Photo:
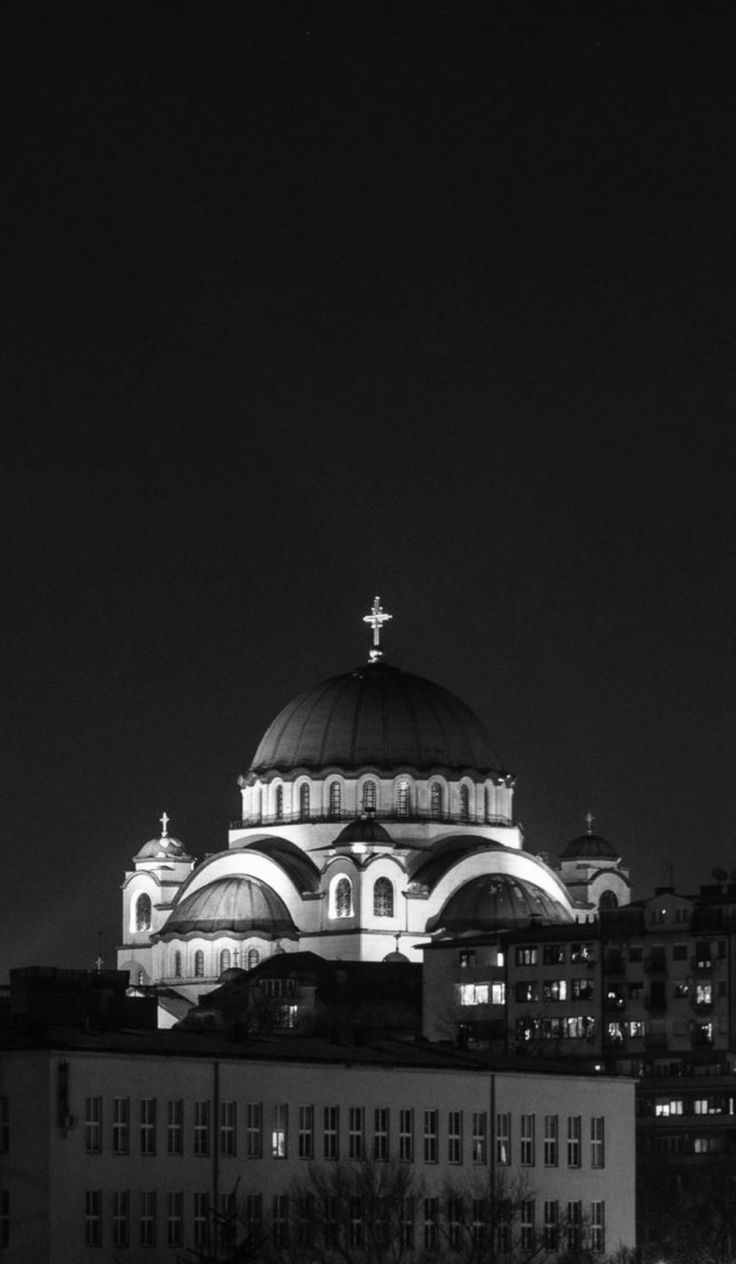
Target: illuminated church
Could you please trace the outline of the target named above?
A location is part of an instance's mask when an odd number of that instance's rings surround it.
[[[136,985],[158,985],[191,1000],[215,987],[227,970],[251,968],[275,952],[310,951],[330,959],[372,961],[421,959],[415,949],[431,936],[456,936],[514,926],[570,922],[591,916],[601,904],[627,903],[630,897],[628,875],[615,848],[590,830],[565,848],[559,871],[524,849],[522,832],[513,815],[514,777],[502,764],[481,721],[466,704],[439,685],[389,665],[380,644],[383,626],[390,617],[376,598],[365,620],[372,628],[373,643],[367,662],[296,697],[281,710],[263,736],[248,770],[239,778],[243,818],[230,830],[227,848],[198,863],[169,831],[165,812],[160,835],[142,846],[123,885],[123,943],[117,959]]]

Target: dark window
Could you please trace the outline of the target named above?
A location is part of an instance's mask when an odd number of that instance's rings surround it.
[[[150,896],[146,894],[143,894],[138,897],[136,904],[136,931],[143,931],[149,930],[151,926],[151,920],[152,908]]]
[[[363,787],[363,799],[362,797],[363,808],[364,812],[375,811],[376,807],[376,783],[372,781],[367,781]]]
[[[334,781],[330,784],[329,793],[329,815],[332,817],[339,817],[341,809],[341,786],[339,782]]]
[[[308,784],[303,783],[299,792],[299,811],[301,820],[309,819],[310,813],[310,788]]]
[[[443,795],[441,783],[434,782],[431,786],[430,795],[430,809],[432,817],[441,818],[443,809]]]
[[[393,886],[389,879],[385,877],[379,877],[376,881],[374,887],[374,915],[378,917],[392,917],[394,913],[394,897]]]

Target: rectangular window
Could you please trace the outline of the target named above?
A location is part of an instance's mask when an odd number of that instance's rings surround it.
[[[518,981],[515,985],[515,998],[517,1003],[536,1003],[539,999],[539,987],[537,981]]]
[[[450,1250],[457,1251],[460,1246],[462,1234],[463,1212],[463,1200],[457,1195],[450,1195],[447,1200],[446,1217],[447,1240]]]
[[[591,1143],[591,1167],[594,1169],[603,1169],[605,1165],[605,1121],[603,1116],[593,1116],[591,1119],[591,1129],[590,1133]]]
[[[304,1249],[311,1250],[314,1244],[315,1216],[315,1196],[310,1193],[302,1193],[297,1197],[296,1232],[296,1246]]]
[[[523,1251],[530,1252],[535,1248],[535,1204],[534,1200],[521,1200],[520,1205],[520,1246]]]
[[[574,978],[571,982],[571,996],[573,1000],[589,1000],[593,998],[594,991],[593,984],[589,978]]]
[[[565,1001],[567,998],[567,983],[565,979],[552,979],[543,981],[542,990],[542,996],[544,1001],[551,1002]]]
[[[181,1247],[183,1243],[183,1192],[170,1192],[167,1196],[167,1247]]]
[[[193,1199],[193,1234],[195,1247],[200,1250],[209,1250],[209,1228],[209,1192],[194,1192]]]
[[[487,1116],[485,1112],[473,1112],[473,1119],[472,1148],[472,1158],[474,1163],[481,1164],[486,1164],[487,1160]]]
[[[205,1156],[210,1153],[210,1102],[206,1100],[194,1101],[194,1155]]]
[[[405,1162],[413,1162],[414,1158],[414,1113],[412,1109],[401,1109],[399,1116],[399,1160]]]
[[[523,1166],[534,1166],[535,1162],[535,1114],[522,1114],[520,1122],[520,1161]]]
[[[428,1250],[436,1250],[439,1244],[438,1225],[438,1218],[439,1214],[438,1205],[438,1199],[435,1197],[428,1197],[424,1199],[424,1247]]]
[[[558,1165],[558,1142],[559,1136],[558,1119],[558,1115],[545,1115],[544,1120],[544,1164],[549,1167]]]
[[[237,1101],[223,1101],[220,1105],[220,1152],[223,1156],[234,1157],[237,1152]]]
[[[564,944],[545,944],[543,947],[543,964],[550,965],[564,964],[566,959],[566,949]]]
[[[298,1158],[310,1160],[314,1158],[314,1107],[310,1105],[303,1105],[298,1107]]]
[[[581,1116],[571,1116],[567,1118],[567,1166],[570,1168],[579,1168],[581,1165]]]
[[[125,1248],[129,1246],[129,1191],[114,1191],[112,1206],[112,1239],[114,1247]]]
[[[248,1102],[246,1109],[246,1152],[248,1158],[261,1158],[263,1151],[263,1108],[261,1102]]]
[[[389,1157],[389,1108],[375,1108],[374,1113],[374,1159],[385,1162]]]
[[[511,1161],[511,1115],[507,1113],[498,1113],[496,1117],[496,1140],[495,1147],[497,1164],[508,1165]]]
[[[156,1191],[145,1191],[141,1193],[140,1214],[140,1247],[155,1247],[156,1243]]]
[[[538,947],[517,947],[515,951],[515,957],[516,965],[527,966],[536,966],[538,962]]]
[[[687,946],[686,944],[677,944],[673,946],[673,961],[686,961],[688,953]]]
[[[414,1231],[415,1211],[413,1198],[403,1198],[401,1206],[400,1239],[400,1246],[404,1249],[409,1250],[413,1250],[414,1246]]]
[[[113,1098],[113,1152],[119,1154],[129,1153],[129,1098]]]
[[[438,1160],[438,1112],[435,1110],[424,1111],[424,1143],[423,1150],[425,1163],[436,1163]]]
[[[5,1189],[0,1190],[0,1249],[8,1248],[10,1244],[10,1195],[9,1190]]]
[[[365,1113],[363,1107],[349,1107],[349,1158],[354,1159],[362,1159],[364,1155],[364,1127]]]
[[[488,1238],[489,1218],[489,1204],[486,1198],[472,1198],[471,1239],[472,1245],[475,1250],[484,1250]]]
[[[593,1201],[591,1205],[590,1232],[590,1243],[592,1251],[601,1253],[605,1251],[605,1203],[602,1201]]]
[[[559,1236],[559,1209],[557,1200],[545,1200],[544,1205],[544,1246],[546,1250],[556,1250],[558,1246]]]
[[[567,1249],[572,1253],[577,1252],[580,1248],[581,1244],[582,1216],[582,1205],[580,1201],[571,1201],[567,1203],[567,1223],[566,1227]]]
[[[275,1194],[272,1201],[272,1234],[274,1246],[279,1247],[285,1246],[288,1242],[288,1217],[289,1213],[288,1200],[288,1194]]]
[[[322,1200],[323,1236],[323,1243],[326,1248],[335,1248],[338,1243],[338,1198],[333,1195],[325,1195]]]
[[[695,990],[695,1001],[696,1005],[710,1005],[712,1002],[712,984],[709,982],[697,982]]]
[[[505,1258],[511,1250],[512,1207],[509,1199],[499,1199],[495,1208],[496,1234],[496,1244],[498,1253]]]
[[[348,1243],[351,1248],[361,1249],[364,1244],[365,1233],[364,1228],[364,1204],[361,1196],[351,1196],[349,1200],[349,1226]]]
[[[9,1099],[7,1095],[0,1095],[0,1153],[7,1153],[9,1150],[9,1114],[10,1110],[9,1103]]]
[[[156,1098],[145,1098],[141,1100],[140,1129],[140,1149],[141,1155],[152,1155],[156,1153]]]
[[[245,1225],[247,1236],[251,1241],[258,1241],[262,1235],[263,1227],[263,1205],[261,1193],[250,1193],[245,1196]]]
[[[101,1214],[102,1194],[100,1190],[87,1190],[85,1194],[85,1246],[97,1247],[101,1245]]]
[[[288,1104],[276,1104],[274,1108],[272,1134],[271,1150],[273,1159],[286,1159],[288,1155]]]
[[[471,950],[462,950],[459,954],[459,964],[461,968],[469,968],[475,965],[475,951]]]
[[[682,1115],[684,1103],[683,1099],[657,1098],[655,1101],[655,1117],[668,1117]]]
[[[171,1155],[181,1155],[183,1151],[183,1099],[169,1099],[167,1103],[167,1152]]]
[[[87,1153],[99,1153],[102,1148],[102,1096],[94,1096],[85,1098],[85,1149]]]
[[[462,1127],[463,1116],[462,1111],[450,1111],[448,1114],[448,1161],[453,1164],[458,1164],[462,1163]]]
[[[339,1156],[339,1106],[325,1106],[323,1120],[324,1124],[323,1133],[323,1155],[325,1159],[337,1160]]]

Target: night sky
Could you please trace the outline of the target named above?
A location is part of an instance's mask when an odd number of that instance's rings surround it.
[[[173,831],[197,855],[222,849],[240,803],[236,785],[269,721],[293,695],[364,660],[370,643],[363,618],[376,592],[394,617],[384,637],[388,661],[437,681],[473,705],[517,780],[516,806],[530,848],[555,855],[595,814],[595,829],[620,846],[640,896],[669,881],[690,893],[719,866],[736,869],[736,546],[734,402],[736,398],[736,91],[727,10],[654,4],[494,5],[469,2],[430,18],[425,4],[190,6],[5,7],[0,35],[6,147],[2,285],[3,739],[0,973],[21,964],[92,965],[101,935],[107,965],[120,938],[120,881],[165,808]]]

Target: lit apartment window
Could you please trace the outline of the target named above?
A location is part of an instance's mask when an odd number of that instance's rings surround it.
[[[705,983],[697,982],[695,992],[695,1000],[697,1005],[710,1005],[712,1002],[712,984],[708,982]]]
[[[390,880],[386,877],[380,877],[375,881],[373,893],[374,916],[379,917],[393,917],[394,913],[394,895],[393,886]]]
[[[475,964],[476,955],[474,950],[461,950],[459,954],[459,964],[461,968],[468,968],[474,966]]]
[[[487,1163],[487,1116],[485,1112],[474,1112],[472,1124],[472,1158],[474,1163],[483,1164]]]
[[[87,1190],[85,1194],[85,1246],[97,1247],[101,1245],[101,1217],[102,1195],[101,1190]]]
[[[497,1113],[496,1118],[496,1163],[507,1166],[511,1161],[511,1115],[507,1113]]]
[[[210,1153],[210,1101],[194,1101],[194,1155],[205,1156]]]
[[[113,1152],[119,1154],[128,1153],[129,1147],[129,1098],[113,1098]]]
[[[156,1191],[145,1191],[141,1193],[140,1214],[140,1247],[154,1247],[156,1243]]]
[[[193,1226],[194,1244],[197,1249],[204,1250],[209,1249],[209,1192],[195,1192],[193,1198]]]
[[[605,1251],[605,1203],[602,1201],[593,1201],[591,1205],[590,1230],[590,1244],[592,1251],[601,1253]]]
[[[351,1159],[362,1159],[364,1155],[364,1141],[365,1113],[363,1107],[349,1107],[349,1130],[348,1141],[349,1145],[348,1154]]]
[[[545,1166],[557,1166],[558,1162],[558,1142],[559,1132],[557,1115],[545,1115],[544,1120],[545,1127],[544,1132],[544,1162]]]
[[[557,1200],[545,1200],[544,1205],[544,1233],[543,1238],[545,1250],[556,1250],[558,1246],[559,1236],[559,1208]]]
[[[10,1111],[8,1095],[0,1095],[0,1153],[7,1153],[9,1150],[9,1117]]]
[[[389,1157],[389,1108],[375,1108],[374,1113],[374,1159],[385,1162]]]
[[[156,1151],[156,1098],[145,1098],[141,1100],[140,1127],[140,1151],[142,1155],[154,1155]]]
[[[593,998],[593,985],[589,978],[574,978],[571,982],[571,996],[573,1000],[588,1000]]]
[[[439,1201],[436,1197],[429,1197],[424,1199],[424,1247],[428,1250],[436,1250],[439,1243],[438,1233]]]
[[[515,960],[517,965],[526,966],[536,966],[538,962],[538,947],[534,946],[522,947],[520,946],[515,949]]]
[[[220,1153],[224,1156],[235,1157],[237,1149],[237,1101],[223,1101],[220,1105]]]
[[[414,1156],[414,1113],[412,1109],[401,1109],[399,1115],[399,1160],[405,1162],[413,1162]]]
[[[171,1155],[181,1155],[183,1151],[183,1099],[170,1099],[167,1104],[167,1152]]]
[[[566,959],[566,949],[564,944],[545,944],[543,947],[543,964],[548,965],[564,964]]]
[[[112,1214],[112,1239],[114,1247],[123,1248],[128,1247],[129,1243],[129,1191],[113,1191]]]
[[[436,1163],[438,1160],[438,1114],[437,1110],[424,1111],[424,1143],[423,1150],[425,1163]]]
[[[288,1155],[288,1104],[276,1104],[274,1108],[271,1151],[273,1159],[286,1159]]]
[[[462,1163],[462,1127],[463,1116],[462,1111],[450,1111],[448,1114],[448,1161],[453,1164],[458,1164]]]
[[[289,1216],[288,1195],[284,1194],[275,1194],[272,1201],[272,1234],[274,1247],[282,1247],[288,1243],[288,1220]]]
[[[531,1252],[536,1245],[535,1238],[535,1204],[534,1200],[523,1199],[520,1203],[520,1246],[523,1251]]]
[[[249,1102],[246,1108],[246,1152],[248,1158],[261,1158],[263,1151],[263,1109],[261,1103]]]
[[[539,999],[539,986],[537,981],[518,981],[515,986],[515,998],[517,1003],[536,1003]]]
[[[582,1219],[582,1205],[580,1200],[567,1202],[567,1219],[566,1226],[567,1248],[571,1253],[577,1252],[580,1248],[581,1243]]]
[[[520,1161],[523,1166],[534,1166],[535,1162],[535,1114],[522,1114],[520,1121]]]
[[[581,1116],[571,1116],[567,1118],[567,1166],[571,1168],[577,1168],[581,1166]]]
[[[102,1096],[94,1096],[85,1098],[85,1150],[89,1153],[100,1153],[102,1146]],[[0,1144],[0,1149],[4,1148]]]
[[[170,1192],[167,1196],[167,1247],[181,1247],[183,1243],[183,1192]]]
[[[542,996],[544,1001],[549,1002],[555,1002],[567,1000],[567,983],[565,979],[556,979],[554,980],[544,980],[542,986]]]
[[[593,1116],[591,1119],[591,1167],[595,1169],[602,1169],[605,1165],[605,1121],[603,1116]]]
[[[298,1110],[298,1158],[310,1160],[314,1158],[314,1107],[310,1105],[299,1105]]]
[[[654,1112],[656,1117],[666,1117],[682,1115],[684,1103],[683,1099],[657,1098],[655,1101],[655,1108]]]
[[[336,1160],[339,1156],[339,1106],[325,1106],[323,1120],[324,1125],[323,1132],[323,1155],[324,1159]]]
[[[402,780],[397,783],[396,788],[396,807],[397,815],[401,817],[408,817],[410,812],[410,789],[408,781]]]

